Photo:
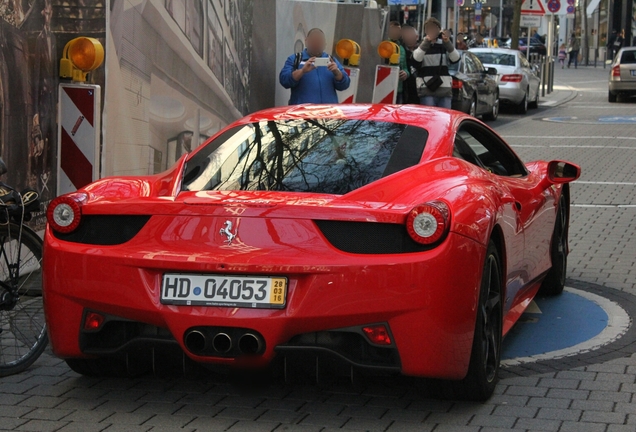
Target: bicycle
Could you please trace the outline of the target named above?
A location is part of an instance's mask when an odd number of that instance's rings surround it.
[[[42,239],[30,228],[24,224],[31,219],[33,213],[39,210],[39,196],[37,192],[28,189],[21,192],[0,181],[0,377],[21,372],[33,364],[42,353],[48,344],[48,338],[43,309],[42,282]],[[6,174],[7,170],[5,163],[0,158],[0,176]]]

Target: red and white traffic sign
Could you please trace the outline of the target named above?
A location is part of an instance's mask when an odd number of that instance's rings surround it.
[[[399,67],[397,66],[378,65],[376,69],[374,90],[373,92],[372,103],[393,104],[396,102],[399,79]]]
[[[59,91],[58,168],[57,191],[58,195],[74,191],[98,179],[100,163],[99,148],[100,120],[100,86],[96,85],[76,84],[59,84]]]
[[[536,15],[545,15],[546,11],[544,6],[541,0],[523,0],[521,10],[521,14]]]

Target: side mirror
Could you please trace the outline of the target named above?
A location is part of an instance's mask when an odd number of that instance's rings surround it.
[[[487,71],[487,74],[492,76],[496,76],[498,73],[497,69],[493,67],[488,67],[486,73]]]
[[[556,184],[560,184],[572,182],[576,180],[580,177],[581,171],[580,167],[574,164],[568,162],[555,160],[548,163],[548,167],[547,171],[548,179],[551,183]]]
[[[1,176],[7,173],[7,167],[1,157],[0,159],[0,176]]]

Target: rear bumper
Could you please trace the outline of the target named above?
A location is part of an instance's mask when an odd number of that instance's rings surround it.
[[[225,249],[206,256],[182,255],[178,247],[155,241],[133,241],[117,246],[92,246],[61,241],[47,231],[45,235],[44,268],[45,310],[53,353],[62,358],[79,358],[125,351],[137,345],[176,344],[192,359],[199,362],[233,366],[253,365],[263,366],[271,362],[279,351],[300,350],[339,350],[324,344],[307,344],[303,335],[384,322],[391,331],[396,361],[384,365],[408,375],[461,379],[466,375],[473,339],[477,299],[484,254],[484,246],[454,232],[437,248],[423,252],[389,255],[355,255],[314,244],[311,253],[297,249],[283,259],[267,253],[252,254],[249,259],[239,250]],[[168,271],[192,273],[251,274],[287,276],[289,283],[286,309],[258,309],[162,305],[160,299],[162,274]],[[198,355],[185,348],[184,337],[188,331],[200,326],[248,329],[263,337],[264,346],[260,354],[247,357],[233,356]],[[81,326],[87,309],[109,315],[122,322],[129,321],[141,329],[109,347],[86,345]],[[353,356],[348,356],[351,363],[361,362]]]
[[[499,83],[500,100],[505,103],[516,104],[514,105],[521,103],[526,93],[525,89],[521,87],[520,83]]]
[[[636,94],[636,81],[609,81],[609,91],[615,93],[627,93]]]

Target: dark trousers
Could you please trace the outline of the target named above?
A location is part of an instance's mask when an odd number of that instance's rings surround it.
[[[578,55],[579,51],[577,50],[573,50],[569,53],[568,66],[569,68],[571,64],[574,60],[575,68],[578,66]]]

